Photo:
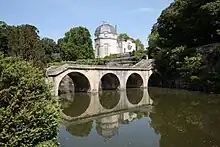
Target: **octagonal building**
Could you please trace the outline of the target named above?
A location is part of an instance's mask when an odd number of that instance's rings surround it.
[[[98,27],[95,31],[95,53],[96,57],[101,58],[103,58],[112,54],[121,54],[131,52],[136,49],[135,43],[131,43],[133,42],[130,40],[120,40],[118,37],[116,25],[115,27],[109,24],[105,23],[104,23]]]

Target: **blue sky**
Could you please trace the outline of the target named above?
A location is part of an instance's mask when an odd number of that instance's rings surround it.
[[[11,25],[26,24],[31,24],[36,26],[40,31],[40,37],[48,37],[52,38],[56,40],[64,36],[65,32],[67,32],[70,28],[78,26],[83,26],[88,28],[93,38],[95,29],[103,22],[101,21],[106,21],[113,25],[117,25],[119,34],[125,32],[130,36],[135,38],[139,38],[146,44],[147,37],[151,30],[152,26],[156,21],[162,10],[168,6],[174,0],[106,0],[1,0],[0,5],[0,19]]]

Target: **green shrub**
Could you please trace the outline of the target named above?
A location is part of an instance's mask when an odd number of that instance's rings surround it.
[[[109,55],[104,57],[104,59],[115,59],[120,57],[120,55],[116,54],[111,54]]]
[[[57,140],[59,120],[59,107],[58,103],[55,98],[53,98],[50,92],[49,86],[45,83],[45,79],[42,72],[37,68],[33,67],[32,64],[17,58],[4,58],[0,60],[0,125],[0,147],[8,146],[12,147],[29,146],[45,146],[45,144],[52,144],[49,146],[57,146]]]

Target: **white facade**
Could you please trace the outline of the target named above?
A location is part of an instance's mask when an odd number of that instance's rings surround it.
[[[136,46],[135,43],[132,42],[132,40],[126,40],[128,41],[123,40],[119,40],[116,27],[114,27],[108,24],[103,24],[97,28],[95,32],[95,53],[96,57],[101,58],[103,58],[111,54],[119,54],[128,53],[133,51],[136,50]]]
[[[130,39],[128,40],[119,41],[119,45],[121,50],[121,53],[128,53],[133,51],[136,50],[136,44],[133,42],[134,41]]]

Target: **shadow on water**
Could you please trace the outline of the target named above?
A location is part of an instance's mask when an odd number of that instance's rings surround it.
[[[91,99],[89,94],[85,93],[75,93],[73,97],[71,98],[68,97],[69,95],[68,96],[64,95],[59,96],[61,97],[60,103],[61,101],[61,106],[62,112],[66,115],[71,117],[75,117],[79,116],[85,112],[89,106]]]
[[[99,95],[99,99],[102,106],[106,109],[114,109],[112,108],[116,107],[120,100],[120,92],[117,91],[105,90],[106,91],[102,91]]]
[[[129,88],[131,89],[127,89],[126,92],[128,101],[132,104],[135,105],[139,103],[140,103],[141,99],[142,100],[144,93],[143,89],[141,88]]]

